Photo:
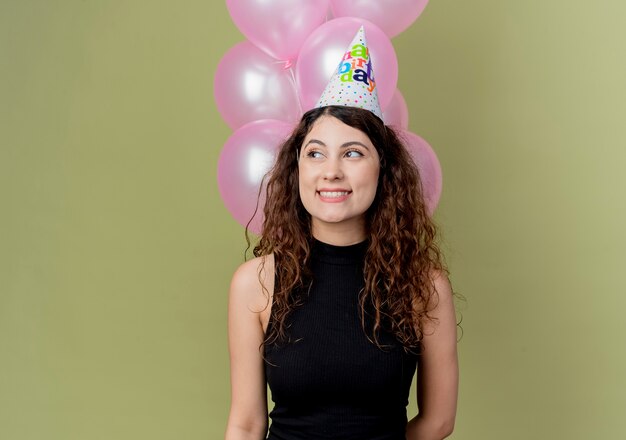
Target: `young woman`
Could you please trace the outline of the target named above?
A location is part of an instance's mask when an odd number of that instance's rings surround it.
[[[417,169],[393,130],[371,111],[353,107],[328,105],[308,111],[281,149],[268,181],[264,228],[258,245],[254,249],[255,258],[241,265],[234,275],[229,295],[229,337],[232,397],[226,440],[295,439],[420,440],[443,439],[452,432],[456,413],[458,377],[455,310],[447,272],[436,243],[436,229],[426,211]],[[416,370],[418,414],[408,421],[406,410],[411,382]],[[275,403],[268,434],[267,387],[268,383]]]

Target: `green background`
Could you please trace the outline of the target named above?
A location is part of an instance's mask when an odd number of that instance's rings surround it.
[[[241,227],[233,221],[222,203],[216,187],[216,165],[220,149],[231,132],[217,112],[212,95],[212,80],[219,59],[243,37],[230,19],[223,1],[180,1],[0,0],[0,438],[10,440],[55,439],[222,439],[229,405],[226,305],[228,283],[246,248]],[[460,343],[461,387],[455,439],[567,439],[620,438],[626,435],[626,343],[624,268],[626,260],[625,146],[623,129],[626,112],[625,3],[616,1],[526,0],[431,1],[419,21],[393,41],[400,64],[399,87],[409,104],[412,130],[427,139],[438,154],[444,171],[444,191],[436,216],[442,230],[454,288],[468,299],[462,307],[464,335]]]

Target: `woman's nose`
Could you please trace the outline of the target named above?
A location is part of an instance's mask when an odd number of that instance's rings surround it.
[[[326,161],[324,170],[323,174],[325,180],[338,180],[343,178],[343,173],[340,160],[335,158],[331,158]]]

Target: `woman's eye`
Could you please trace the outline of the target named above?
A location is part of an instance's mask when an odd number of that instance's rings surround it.
[[[310,150],[312,151],[307,152],[306,156],[309,157],[314,158],[318,158],[322,157],[322,153],[318,151],[314,150]]]
[[[360,151],[356,150],[350,150],[345,153],[347,157],[351,158],[358,157],[362,157],[363,155]]]

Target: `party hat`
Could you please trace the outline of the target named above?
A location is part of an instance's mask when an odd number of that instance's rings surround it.
[[[362,108],[370,111],[382,120],[383,118],[379,103],[371,56],[366,41],[364,27],[361,26],[341,60],[337,68],[317,103],[316,108],[332,105],[341,105]]]

